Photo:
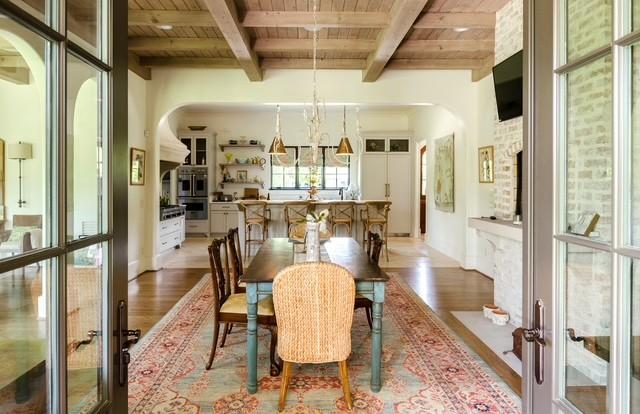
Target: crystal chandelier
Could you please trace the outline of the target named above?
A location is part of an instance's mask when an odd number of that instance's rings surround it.
[[[321,111],[318,92],[317,77],[317,49],[319,28],[317,24],[317,0],[314,0],[313,7],[313,16],[314,24],[312,29],[313,35],[313,93],[311,105],[310,109],[305,108],[303,114],[307,129],[307,142],[311,149],[311,158],[314,165],[317,163],[318,150],[324,139],[330,141],[329,134],[321,132],[321,125],[324,121],[326,117],[326,110]],[[274,155],[281,162],[278,156],[287,154],[282,137],[280,127],[280,107],[277,105],[276,120],[276,134],[270,147],[269,154]],[[343,123],[342,136],[336,151],[337,158],[353,155],[354,153],[346,133],[346,105],[343,109]],[[339,164],[348,165],[348,161],[337,160]],[[360,142],[359,135],[360,131],[358,121],[357,134]],[[361,145],[357,145],[359,149],[358,153],[359,155]],[[299,159],[294,161],[294,165],[298,163]]]

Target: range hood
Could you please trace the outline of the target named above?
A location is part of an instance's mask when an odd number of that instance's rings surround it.
[[[190,152],[187,148],[177,137],[175,133],[170,127],[168,120],[165,118],[161,120],[158,130],[159,140],[159,149],[160,171],[161,176],[166,171],[174,169],[183,164],[184,160],[188,156]]]

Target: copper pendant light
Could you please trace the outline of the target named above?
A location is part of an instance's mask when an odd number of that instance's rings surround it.
[[[284,143],[281,136],[280,125],[280,107],[278,104],[277,108],[276,127],[276,134],[273,140],[269,149],[269,155],[286,155],[287,153]]]
[[[337,148],[336,155],[342,156],[346,156],[353,155],[354,153],[349,140],[346,133],[346,104],[343,108],[343,130],[342,137]]]

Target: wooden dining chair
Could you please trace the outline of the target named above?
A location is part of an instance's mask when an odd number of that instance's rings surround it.
[[[241,244],[238,227],[229,229],[226,240],[227,244],[228,258],[230,266],[231,293],[246,293],[246,286],[240,279],[244,271],[241,250]]]
[[[311,363],[316,364],[338,362],[341,381],[345,400],[350,410],[353,406],[349,382],[347,360],[351,352],[351,331],[354,305],[355,285],[352,274],[346,269],[335,264],[314,262],[289,266],[278,273],[273,282],[273,299],[279,331],[278,353],[284,362],[280,391],[279,412],[284,409],[293,364]]]
[[[370,241],[368,247],[367,254],[370,260],[378,266],[383,243],[383,242],[378,233],[369,232],[368,237]],[[372,328],[372,306],[373,302],[369,299],[360,295],[356,295],[354,309],[365,309],[367,321],[371,330]]]
[[[341,226],[345,226],[347,231],[347,236],[352,237],[352,228],[356,217],[355,210],[355,203],[352,201],[337,201],[331,203],[329,207],[330,211],[331,232],[335,235],[336,233],[336,227]]]
[[[366,208],[361,211],[361,219],[363,226],[362,234],[364,245],[368,248],[370,241],[367,236],[373,229],[377,229],[383,240],[385,246],[386,260],[389,261],[388,250],[388,218],[391,202],[387,201],[370,201],[366,203]]]
[[[261,244],[268,239],[268,230],[271,219],[271,212],[266,201],[262,200],[244,200],[239,203],[239,208],[243,211],[245,222],[245,257],[248,259],[250,255],[250,250],[251,244],[259,243]],[[261,238],[252,239],[252,229],[256,227],[261,230]]]
[[[306,221],[306,216],[311,210],[311,205],[309,201],[289,201],[284,203],[284,215],[285,221],[287,225],[287,237],[290,237],[292,229],[292,227],[301,222]]]
[[[214,310],[213,323],[213,336],[211,350],[205,369],[210,370],[214,360],[218,342],[220,324],[224,324],[223,336],[220,342],[220,347],[224,347],[229,328],[233,324],[247,324],[247,303],[245,294],[232,294],[230,290],[230,283],[228,266],[223,266],[222,251],[227,245],[226,237],[222,239],[215,239],[208,248],[213,291],[213,306]],[[275,376],[279,374],[280,368],[276,360],[275,352],[277,341],[277,331],[275,313],[271,297],[258,301],[258,324],[267,327],[271,333],[270,349],[271,375]]]

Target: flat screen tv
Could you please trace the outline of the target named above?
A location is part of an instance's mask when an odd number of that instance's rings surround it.
[[[504,121],[521,116],[523,109],[523,52],[520,51],[493,67],[493,75],[497,106],[498,117],[500,121]]]

